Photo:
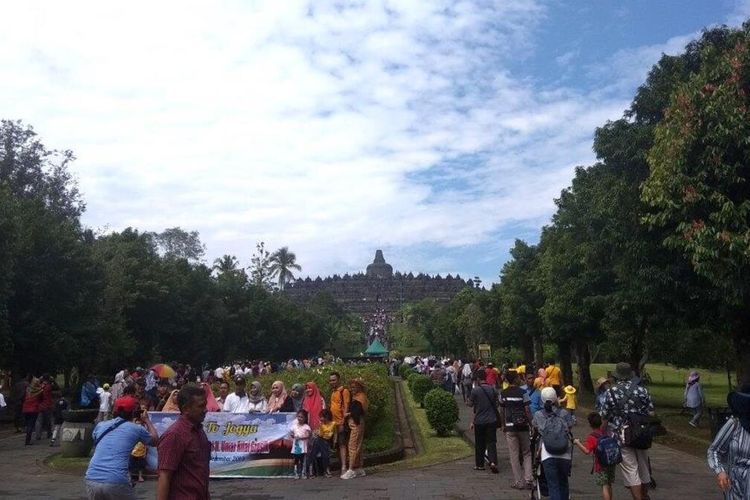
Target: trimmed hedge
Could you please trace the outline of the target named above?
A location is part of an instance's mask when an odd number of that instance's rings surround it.
[[[424,405],[428,421],[433,429],[437,432],[438,436],[446,436],[450,435],[454,425],[459,419],[459,409],[455,398],[448,392],[440,388],[436,388],[429,391],[424,397]]]
[[[410,365],[406,363],[402,363],[399,368],[399,375],[401,378],[406,380],[411,375],[409,374],[416,373],[411,365]]]
[[[412,393],[413,399],[421,405],[419,406],[423,406],[424,398],[427,393],[434,389],[434,385],[432,381],[428,376],[422,375],[418,375],[411,379],[411,385],[410,389]]]

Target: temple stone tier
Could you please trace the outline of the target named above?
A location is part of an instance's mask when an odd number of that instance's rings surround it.
[[[392,266],[386,262],[382,250],[377,250],[374,261],[366,269],[366,273],[335,275],[331,277],[313,279],[309,277],[295,281],[286,287],[285,292],[291,300],[303,304],[322,292],[330,294],[333,298],[345,311],[365,315],[382,308],[389,315],[397,311],[405,304],[414,303],[429,297],[440,303],[447,303],[464,288],[475,286],[471,279],[464,280],[458,275],[445,277],[420,274],[393,272]]]

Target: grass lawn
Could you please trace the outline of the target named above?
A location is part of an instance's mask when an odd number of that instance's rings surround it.
[[[646,372],[652,379],[647,387],[652,396],[657,414],[670,433],[666,436],[656,438],[657,442],[700,457],[705,457],[706,450],[711,441],[708,415],[705,411],[699,428],[693,428],[687,424],[691,416],[682,407],[684,388],[690,369],[679,369],[663,364],[646,364]],[[725,372],[699,370],[707,406],[725,408],[728,391],[727,377]],[[614,364],[591,364],[591,373],[594,380],[614,370]],[[590,409],[593,405],[589,397],[582,396],[580,405]]]
[[[380,471],[420,467],[454,460],[473,455],[473,449],[454,431],[448,437],[438,437],[435,431],[431,428],[427,419],[425,410],[420,408],[418,404],[414,401],[405,382],[400,382],[403,396],[412,425],[416,424],[415,432],[418,432],[423,451],[422,454],[398,462],[376,467]]]

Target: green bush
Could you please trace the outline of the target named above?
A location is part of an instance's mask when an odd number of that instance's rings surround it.
[[[459,409],[455,398],[449,393],[442,389],[431,389],[424,397],[424,406],[426,411],[426,415],[431,427],[437,432],[438,436],[449,436],[455,424],[459,419]]]
[[[415,380],[422,375],[416,372],[411,372],[406,379],[409,388],[411,391],[413,386],[414,380]]]
[[[402,363],[399,368],[399,376],[403,379],[407,379],[411,373],[415,373],[412,366],[406,363]]]
[[[426,394],[430,391],[434,389],[434,385],[429,377],[424,375],[418,375],[412,379],[412,384],[410,388],[413,397],[416,402],[423,406],[423,400]]]

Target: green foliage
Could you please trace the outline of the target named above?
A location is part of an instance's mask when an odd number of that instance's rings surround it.
[[[410,365],[406,363],[402,363],[399,367],[399,376],[403,379],[407,381],[411,374],[415,373],[411,365]]]
[[[283,290],[288,282],[293,281],[295,277],[292,270],[301,271],[301,266],[296,263],[296,255],[288,250],[288,247],[282,247],[269,256],[269,262],[270,264],[269,269],[271,277],[277,278],[279,290]]]
[[[431,380],[428,376],[424,375],[419,375],[409,380],[411,384],[409,388],[415,401],[422,405],[425,395],[435,387]]]
[[[439,388],[430,390],[424,397],[424,405],[426,412],[427,418],[432,428],[437,432],[438,436],[446,436],[450,435],[454,425],[459,419],[459,409],[455,398],[449,393],[442,389]]]
[[[272,264],[270,252],[265,249],[265,245],[263,241],[256,243],[256,250],[251,256],[249,269],[250,273],[250,282],[256,287],[268,291],[272,291],[274,287],[273,278],[273,273],[271,269]]]

